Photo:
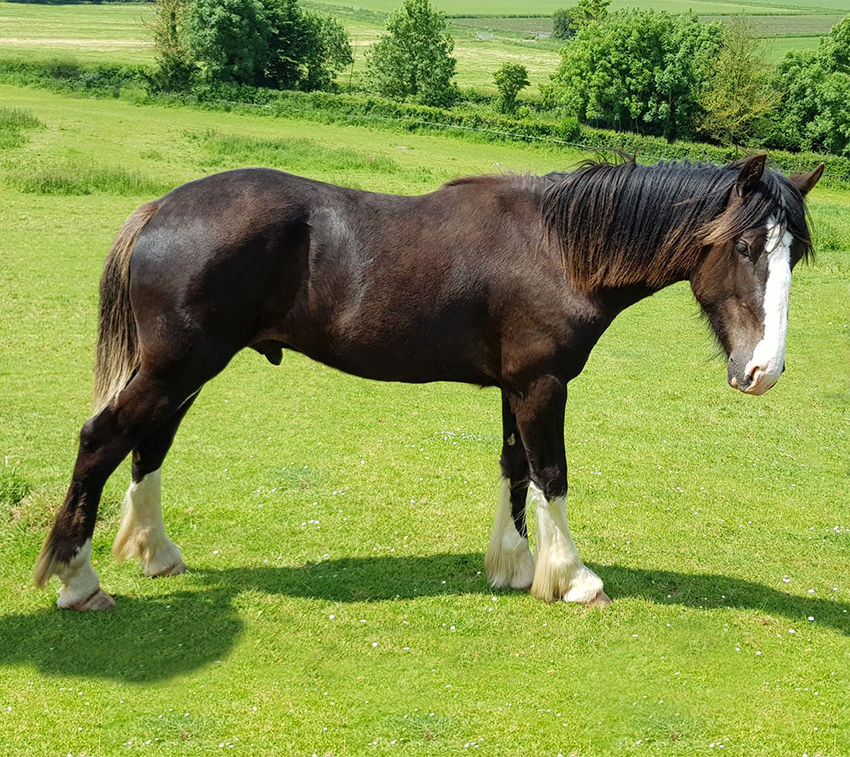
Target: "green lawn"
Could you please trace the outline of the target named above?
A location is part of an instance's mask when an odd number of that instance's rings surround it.
[[[0,86],[0,102],[29,110],[41,124],[1,144],[0,269],[0,481],[25,480],[32,490],[21,502],[1,485],[0,748],[4,754],[324,754],[528,754],[709,755],[722,748],[737,755],[843,754],[850,740],[850,637],[847,305],[850,241],[849,193],[818,186],[811,211],[821,245],[818,263],[795,272],[786,375],[766,397],[753,399],[732,391],[686,285],[674,286],[622,315],[599,345],[583,375],[571,385],[567,430],[571,521],[583,558],[601,574],[615,603],[605,611],[542,604],[522,593],[490,591],[481,573],[498,488],[499,394],[456,385],[384,385],[351,378],[289,353],[279,369],[246,352],[206,388],[184,425],[165,467],[165,519],[192,572],[174,579],[145,580],[135,564],[113,565],[109,552],[129,471],[124,465],[107,487],[93,549],[104,587],[117,594],[117,606],[107,614],[83,615],[52,610],[55,593],[34,591],[30,571],[68,480],[79,428],[88,415],[99,272],[110,240],[128,213],[151,195],[133,194],[132,183],[102,180],[87,196],[21,193],[26,177],[132,174],[151,187],[166,186],[239,164],[268,163],[324,179],[381,191],[422,192],[459,173],[564,169],[581,156],[543,146],[482,144],[451,138],[78,98]]]

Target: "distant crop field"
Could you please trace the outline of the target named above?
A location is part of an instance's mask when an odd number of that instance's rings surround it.
[[[750,15],[749,19],[758,34],[766,37],[777,36],[799,37],[824,35],[836,24],[842,20],[843,16],[835,15],[799,14],[801,15]],[[452,19],[453,24],[469,27],[480,30],[533,34],[552,31],[552,19],[547,17],[474,16],[476,17],[457,17]],[[699,18],[705,22],[718,20],[728,23],[732,15],[703,15]]]
[[[821,36],[828,33],[832,27],[843,19],[844,15],[824,14],[801,14],[792,16],[784,15],[753,15],[748,18],[758,34],[766,37],[773,36]],[[729,23],[730,16],[702,16],[701,20],[706,21],[719,20]]]
[[[71,56],[83,62],[147,64],[153,60],[153,50],[149,35],[142,22],[152,14],[152,4],[104,3],[100,4],[42,5],[0,2],[0,55],[8,57],[43,59],[60,56]]]
[[[677,12],[692,10],[699,14],[736,13],[744,12],[753,13],[798,13],[801,8],[831,8],[835,11],[850,7],[848,0],[804,0],[787,3],[741,3],[722,0],[642,0],[638,2],[630,0],[613,0],[611,7],[615,9],[623,7],[644,7]],[[433,0],[434,6],[451,15],[483,15],[552,14],[554,10],[570,5],[563,0],[535,0],[520,3],[510,0]],[[401,4],[396,0],[361,0],[353,5],[375,11],[390,12]],[[338,0],[328,0],[326,4],[350,7],[349,3],[343,3]],[[319,4],[326,0],[312,0]]]
[[[775,63],[782,59],[786,53],[792,51],[816,50],[820,42],[820,37],[806,36],[799,37],[787,36],[781,37],[773,37],[767,39],[767,56],[769,61]]]

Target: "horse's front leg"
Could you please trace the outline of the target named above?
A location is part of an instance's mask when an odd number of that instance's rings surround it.
[[[512,588],[526,590],[531,587],[534,575],[534,560],[529,548],[526,521],[526,503],[529,484],[529,472],[528,461],[517,424],[516,417],[511,409],[507,394],[502,394],[503,444],[500,462],[502,475],[500,496],[490,542],[485,559],[485,569],[490,584],[495,588]]]
[[[608,605],[611,601],[603,591],[603,583],[599,577],[582,563],[571,536],[566,513],[567,471],[564,441],[564,416],[567,393],[566,383],[553,375],[539,377],[522,391],[511,395],[510,399],[529,461],[532,497],[537,501],[537,558],[531,592],[536,597],[548,602],[561,600],[589,605]]]

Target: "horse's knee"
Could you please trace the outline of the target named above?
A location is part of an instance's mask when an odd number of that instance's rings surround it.
[[[566,471],[557,466],[551,466],[540,469],[534,469],[531,473],[531,478],[533,482],[543,494],[547,500],[553,500],[557,498],[566,496],[567,492],[567,488]]]

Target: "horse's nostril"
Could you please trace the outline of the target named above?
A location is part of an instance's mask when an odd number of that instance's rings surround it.
[[[745,390],[752,384],[753,376],[749,374],[746,374],[740,378],[738,382],[738,389]]]

